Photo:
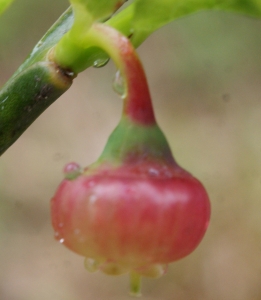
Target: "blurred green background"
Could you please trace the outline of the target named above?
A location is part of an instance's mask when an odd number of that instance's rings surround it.
[[[209,229],[204,239],[196,251],[186,258],[169,266],[168,274],[157,280],[143,279],[143,299],[188,300],[261,300],[261,97],[261,21],[242,16],[217,12],[203,12],[176,21],[153,34],[138,50],[147,73],[158,122],[168,138],[177,161],[204,183],[212,202],[212,217]],[[100,273],[90,274],[83,268],[83,258],[69,251],[54,240],[49,215],[49,201],[62,178],[62,168],[67,162],[75,161],[85,166],[96,160],[104,145],[109,134],[120,119],[121,101],[111,88],[115,68],[111,62],[102,69],[88,69],[77,77],[72,88],[47,110],[0,159],[0,300],[71,300],[130,299],[128,292],[128,276],[110,277]],[[36,43],[68,5],[66,0],[49,1],[17,0],[0,19],[0,82],[2,86],[25,58]]]

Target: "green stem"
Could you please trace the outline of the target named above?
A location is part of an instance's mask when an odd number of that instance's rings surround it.
[[[112,28],[104,24],[96,23],[91,28],[86,35],[86,40],[89,45],[101,48],[108,53],[108,54],[114,61],[124,79],[125,83],[124,104],[123,115],[128,117],[132,120],[141,124],[150,125],[155,123],[155,119],[148,86],[145,74],[143,68],[134,48],[129,40],[119,32]]]
[[[132,22],[134,14],[134,8],[135,8],[133,4],[132,4],[128,6],[123,10],[117,14],[115,15],[107,21],[104,23],[114,28],[119,31],[123,34],[128,37],[132,35],[133,33]],[[139,45],[135,45],[132,43],[135,48]]]
[[[67,74],[55,64],[52,62],[46,62],[42,61],[34,64],[25,70],[21,72],[12,80],[10,80],[0,92],[0,155],[13,144],[38,116],[70,87],[74,78]]]

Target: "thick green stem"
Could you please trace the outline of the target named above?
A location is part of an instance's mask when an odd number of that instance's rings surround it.
[[[10,80],[0,92],[0,155],[17,140],[20,136],[43,111],[49,106],[62,94],[71,86],[73,78],[68,74],[67,74],[55,64],[52,62],[39,62],[31,66],[17,75],[13,80]]]

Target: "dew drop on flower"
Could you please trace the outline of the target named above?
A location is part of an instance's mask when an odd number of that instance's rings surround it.
[[[82,172],[82,170],[79,164],[73,162],[71,163],[70,163],[65,166],[63,171],[66,179],[72,180],[78,177]]]
[[[65,242],[64,241],[64,239],[62,237],[60,232],[59,231],[55,231],[54,236],[55,239],[61,243]]]
[[[159,171],[157,169],[151,168],[148,170],[149,175],[156,177],[159,175]]]
[[[122,97],[120,98],[124,98],[125,97],[126,89],[125,82],[119,70],[118,70],[115,75],[113,83],[113,88],[116,93]]]
[[[55,232],[54,235],[54,236],[56,240],[60,240],[60,233],[59,232]]]

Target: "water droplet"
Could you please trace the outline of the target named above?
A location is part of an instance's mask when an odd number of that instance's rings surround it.
[[[93,64],[93,67],[98,68],[100,68],[104,66],[109,62],[109,58],[98,58],[100,59],[95,60]]]
[[[74,162],[67,164],[64,168],[63,172],[64,172],[66,180],[67,179],[72,180],[76,178],[82,173],[82,169],[81,169],[80,165]]]
[[[84,262],[84,265],[87,271],[92,272],[93,272],[97,271],[100,265],[100,261],[90,258],[86,258]]]
[[[60,233],[59,232],[55,232],[54,234],[54,238],[59,241],[61,238]]]
[[[125,81],[122,76],[119,70],[118,70],[115,75],[113,83],[113,88],[115,92],[121,96],[121,98],[124,98],[126,93],[126,85]]]
[[[151,168],[148,170],[149,175],[154,176],[152,177],[157,177],[159,175],[159,171],[157,169]]]
[[[62,228],[64,225],[64,223],[60,222],[58,225],[59,228]]]
[[[65,239],[63,238],[62,237],[59,241],[61,244],[64,243]]]

